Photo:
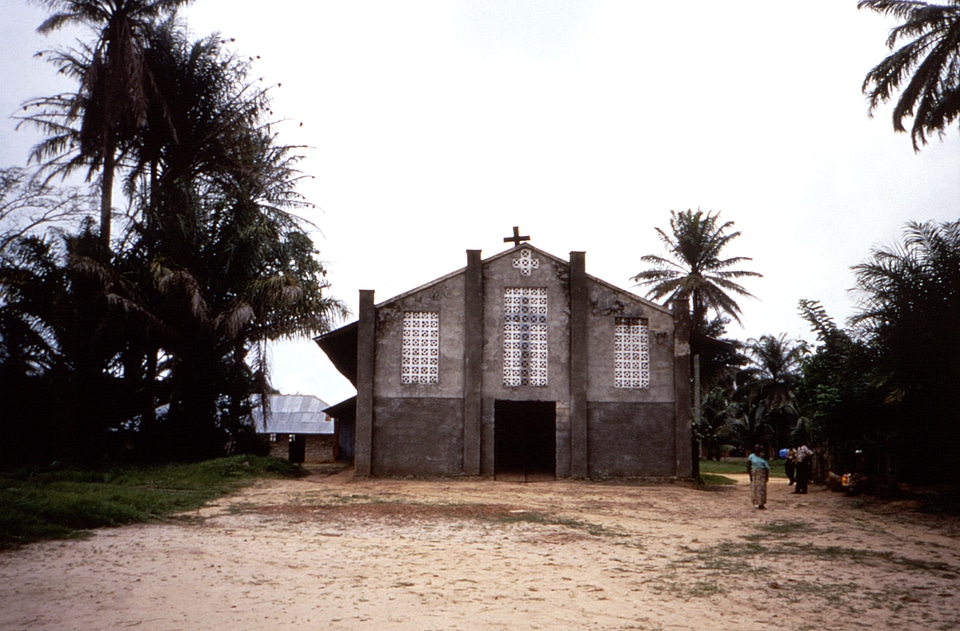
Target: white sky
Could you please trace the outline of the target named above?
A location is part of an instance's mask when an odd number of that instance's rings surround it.
[[[872,246],[896,242],[907,220],[955,220],[960,212],[960,140],[955,132],[914,154],[908,136],[893,133],[887,109],[870,120],[860,87],[865,73],[886,55],[885,39],[892,22],[855,8],[855,0],[813,0],[791,4],[769,0],[664,2],[543,0],[493,1],[199,0],[183,13],[197,38],[218,30],[242,55],[259,56],[254,72],[282,86],[274,91],[276,117],[290,120],[282,129],[281,141],[306,147],[302,170],[313,177],[301,190],[320,210],[312,217],[323,231],[317,242],[335,293],[356,312],[358,289],[374,289],[379,302],[465,266],[467,249],[482,249],[484,258],[502,251],[514,224],[538,247],[565,259],[572,250],[587,251],[587,272],[629,290],[643,254],[663,252],[653,227],[668,227],[669,210],[717,210],[744,234],[724,253],[754,258],[742,267],[765,275],[744,282],[758,300],[740,299],[745,328],[732,324],[728,334],[743,339],[784,332],[793,337],[811,337],[796,308],[800,298],[819,300],[841,324],[854,310],[852,266],[868,257]],[[34,32],[45,13],[18,0],[5,0],[0,30],[0,114],[13,114],[24,100],[71,87],[58,82],[51,67],[31,57],[36,51],[72,40],[67,35],[42,37]],[[311,341],[281,345],[274,350],[274,383],[285,393],[313,393],[333,404],[354,393]],[[0,166],[22,165],[36,136],[0,118]]]

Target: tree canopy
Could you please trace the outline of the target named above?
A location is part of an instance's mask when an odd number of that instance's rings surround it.
[[[960,2],[954,0],[945,4],[936,4],[914,0],[860,0],[857,6],[899,19],[903,22],[892,29],[887,39],[887,46],[893,52],[868,72],[862,86],[872,113],[882,104],[894,98],[894,93],[900,90],[892,115],[894,130],[906,133],[905,119],[913,119],[910,134],[915,152],[928,142],[928,136],[934,133],[941,134],[960,116]]]
[[[112,191],[103,187],[115,168],[121,174],[129,212],[117,238],[109,242],[109,217],[102,215],[98,234],[89,220],[78,233],[63,230],[39,236],[12,235],[0,261],[0,370],[17,386],[0,400],[0,429],[17,436],[29,417],[58,459],[96,459],[115,450],[119,436],[145,458],[205,458],[240,448],[253,448],[250,407],[271,389],[267,342],[286,337],[311,336],[328,331],[347,312],[342,302],[330,296],[326,270],[308,233],[313,225],[299,216],[314,207],[299,194],[298,148],[280,142],[267,89],[248,77],[251,61],[227,50],[217,34],[194,40],[171,11],[183,1],[42,2],[57,12],[40,27],[43,31],[74,21],[124,33],[95,31],[95,41],[54,55],[55,63],[78,81],[77,93],[36,99],[28,119],[50,134],[35,151],[54,172],[85,166],[100,177],[102,199]],[[114,88],[134,99],[116,121],[99,109]],[[118,85],[100,83],[113,55],[119,55]],[[32,188],[15,189],[14,205],[31,204]],[[17,403],[24,392],[33,393],[32,411]],[[67,199],[66,210],[82,212],[79,197]],[[117,101],[108,110],[123,109]],[[88,123],[94,131],[86,141]]]
[[[159,98],[145,61],[147,41],[158,20],[173,13],[180,6],[188,4],[193,0],[32,0],[53,12],[37,29],[39,33],[49,33],[69,25],[85,26],[93,32],[93,40],[73,49],[48,51],[47,57],[60,73],[76,79],[78,87],[77,92],[37,98],[25,104],[25,120],[39,127],[48,137],[33,149],[33,158],[58,173],[66,173],[87,165],[89,178],[99,173],[101,193],[100,234],[106,248],[110,247],[114,176],[117,161],[147,124],[147,111]]]
[[[655,229],[669,256],[645,255],[639,260],[655,266],[631,278],[640,285],[650,285],[647,296],[656,300],[692,300],[692,320],[694,331],[704,333],[708,325],[708,314],[711,310],[718,316],[728,315],[740,323],[741,308],[730,294],[748,297],[753,296],[735,280],[746,277],[761,277],[759,273],[734,269],[738,265],[751,259],[743,256],[722,258],[721,252],[740,235],[740,231],[731,231],[734,221],[720,223],[719,213],[698,211],[671,211],[669,231]]]

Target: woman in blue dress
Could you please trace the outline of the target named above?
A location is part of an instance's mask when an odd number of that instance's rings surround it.
[[[758,509],[765,509],[765,505],[767,497],[767,485],[770,467],[768,462],[763,456],[763,450],[762,445],[756,444],[752,453],[748,456],[747,463],[747,471],[751,482],[752,500],[753,505]]]

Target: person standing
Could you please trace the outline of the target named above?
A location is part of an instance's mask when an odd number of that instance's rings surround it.
[[[812,472],[812,457],[814,452],[803,443],[797,450],[796,481],[796,488],[794,493],[799,494],[807,494],[808,485]]]
[[[747,463],[747,472],[751,482],[752,502],[757,509],[765,509],[765,505],[767,497],[767,485],[770,467],[768,462],[763,456],[763,449],[760,444],[756,444],[752,453],[748,456]]]
[[[788,486],[794,485],[796,478],[796,465],[797,449],[793,447],[790,447],[787,452],[785,463],[785,470],[788,480]]]

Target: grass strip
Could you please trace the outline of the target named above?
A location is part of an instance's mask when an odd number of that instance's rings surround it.
[[[699,462],[699,470],[701,474],[746,474],[746,458],[731,458],[719,461],[702,459]],[[777,459],[769,459],[770,471],[770,477],[778,477],[783,478],[787,477],[785,471],[785,461]]]
[[[281,459],[243,455],[190,464],[114,467],[101,469],[29,468],[0,472],[0,550],[40,540],[82,537],[91,529],[158,520],[179,512],[196,509],[214,499],[234,492],[258,479],[274,477],[297,477],[305,473],[302,468]]]

